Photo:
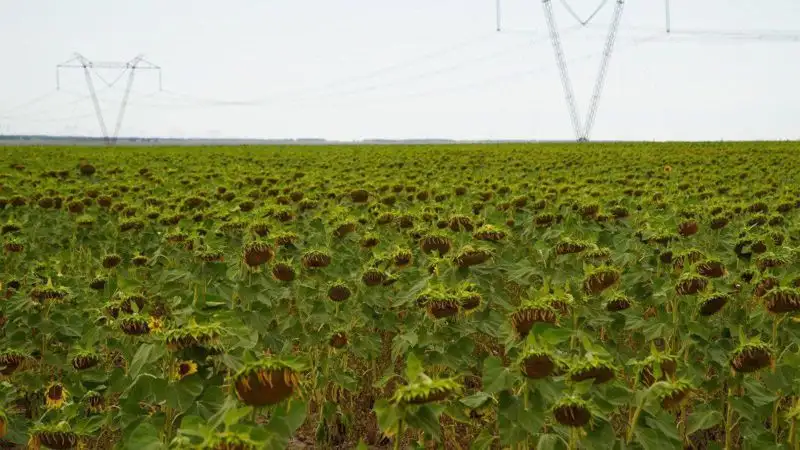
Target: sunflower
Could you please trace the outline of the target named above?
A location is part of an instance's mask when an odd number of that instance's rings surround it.
[[[193,374],[197,373],[198,366],[194,361],[189,360],[180,362],[175,369],[174,376],[175,379],[183,379]]]
[[[65,387],[60,383],[51,383],[46,390],[46,405],[48,408],[57,409],[61,407],[65,402],[69,394]]]
[[[150,316],[148,319],[148,326],[152,333],[153,332],[157,332],[163,330],[163,322],[161,318]]]
[[[663,169],[665,173],[669,174],[670,173],[671,173],[673,169],[672,166],[668,165],[665,165]]]

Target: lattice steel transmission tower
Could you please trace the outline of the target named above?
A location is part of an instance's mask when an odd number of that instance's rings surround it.
[[[586,117],[584,121],[581,120],[561,40],[560,32],[555,20],[553,9],[552,0],[542,0],[543,7],[550,38],[552,45],[571,122],[576,139],[581,142],[589,140],[595,121],[599,104],[616,38],[626,0],[614,0],[614,8],[612,20],[608,29],[600,65]],[[603,9],[610,0],[602,0],[598,7],[586,18],[582,18],[574,11],[566,0],[561,0],[562,7],[582,26],[587,26]],[[497,31],[501,31],[501,23],[500,0],[496,0],[497,17]],[[667,20],[667,32],[669,32],[669,0],[665,0]]]
[[[145,60],[141,54],[126,62],[97,62],[91,61],[76,52],[74,57],[63,63],[57,65],[57,89],[60,89],[60,70],[65,69],[83,69],[84,75],[92,100],[97,119],[106,145],[111,146],[116,144],[123,121],[128,101],[133,84],[136,72],[142,70],[156,70],[159,77],[159,90],[161,90],[161,67]],[[118,111],[113,134],[109,135],[102,110],[97,95],[93,79],[93,74],[97,75],[108,87],[113,87],[127,72],[127,82],[125,91]],[[96,73],[94,69],[116,69],[121,71],[113,81],[109,82]]]

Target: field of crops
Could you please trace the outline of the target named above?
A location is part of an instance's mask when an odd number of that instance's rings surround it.
[[[2,148],[0,154],[0,448],[170,449],[393,448],[498,449],[800,449],[800,312],[800,149],[793,143],[497,145],[276,148]]]

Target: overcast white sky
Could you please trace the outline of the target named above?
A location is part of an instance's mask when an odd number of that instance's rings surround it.
[[[59,0],[0,0],[0,41],[3,49],[0,76],[0,133],[100,134],[81,69],[61,72],[61,90],[56,92],[56,65],[78,52],[93,60],[125,61],[140,53],[163,68],[163,92],[154,72],[138,71],[121,135],[192,137],[328,138],[337,139],[435,137],[469,139],[567,139],[573,136],[540,0],[502,0],[504,32],[495,33],[495,0]],[[667,36],[664,32],[664,0],[628,0],[592,138],[601,139],[684,140],[753,139],[800,139],[800,0],[671,0],[673,30],[734,31],[741,33],[728,38],[712,33]],[[578,29],[559,0],[553,2],[582,118],[585,114],[600,61],[607,25],[611,21],[614,0],[609,1],[590,26]],[[109,129],[113,128],[126,79],[110,87],[94,77]],[[582,15],[594,9],[600,0],[567,0]],[[782,30],[798,38],[798,43],[773,37]],[[119,72],[99,70],[98,74],[110,82]],[[241,101],[247,104],[226,104],[222,101]]]

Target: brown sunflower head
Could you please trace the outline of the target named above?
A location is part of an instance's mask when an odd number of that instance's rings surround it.
[[[331,258],[330,254],[326,251],[322,250],[310,250],[303,254],[301,261],[304,268],[309,269],[315,269],[327,267],[331,262]]]
[[[571,396],[560,400],[553,406],[553,415],[557,422],[562,425],[575,428],[580,428],[590,423],[592,416],[588,403],[576,396]]]
[[[773,361],[773,353],[769,346],[761,342],[756,341],[744,344],[737,348],[732,354],[730,363],[732,367],[736,372],[745,373],[752,373],[767,367],[771,365]]]
[[[113,268],[117,266],[121,263],[122,259],[119,255],[115,254],[110,254],[103,257],[102,262],[103,267],[107,269]]]
[[[328,290],[328,295],[329,299],[335,302],[341,302],[347,300],[351,295],[351,291],[349,287],[343,282],[339,281],[331,284]]]
[[[266,243],[258,241],[254,241],[245,245],[243,251],[243,257],[245,264],[251,267],[256,267],[260,265],[269,263],[273,259],[275,254],[274,251],[270,245]]]
[[[139,336],[149,334],[150,330],[147,317],[136,315],[121,318],[119,323],[120,329],[126,334],[132,336]]]
[[[620,281],[621,275],[621,271],[615,267],[605,265],[591,269],[585,276],[583,283],[584,290],[587,294],[596,295],[600,293],[606,289],[615,285]]]
[[[526,337],[535,323],[556,323],[558,315],[556,310],[547,302],[540,299],[536,300],[529,300],[523,303],[515,312],[510,315],[512,325],[522,339]]]
[[[445,235],[436,233],[438,234],[429,234],[420,240],[420,248],[424,253],[429,254],[437,252],[441,257],[450,251],[452,244],[451,239]]]
[[[294,280],[296,275],[295,270],[291,263],[287,261],[281,261],[273,265],[271,273],[273,277],[277,280],[285,282],[290,282]]]
[[[362,282],[367,286],[377,286],[383,284],[387,278],[387,274],[383,271],[377,268],[367,268],[362,274]]]

